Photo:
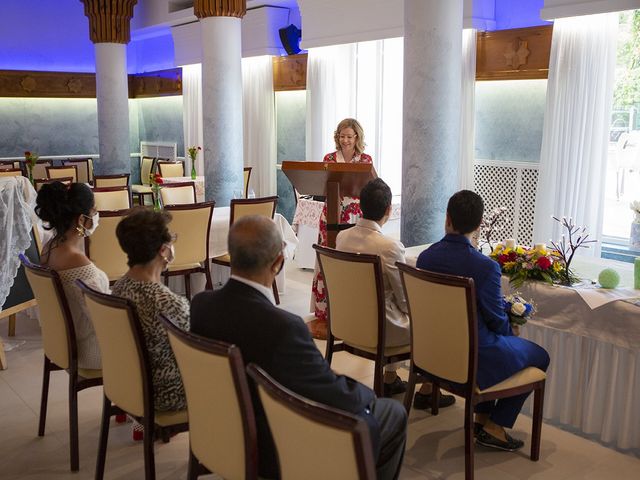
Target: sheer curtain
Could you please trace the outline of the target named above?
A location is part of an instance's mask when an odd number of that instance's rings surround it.
[[[557,222],[551,220],[551,215],[572,217],[577,225],[586,225],[591,237],[599,240],[597,247],[588,250],[597,255],[600,247],[608,140],[608,130],[614,83],[618,13],[605,14],[559,19],[554,24],[538,185],[536,199],[534,237],[537,242],[547,242],[551,239],[557,240],[563,232]]]
[[[335,144],[333,140],[333,134],[338,123],[343,118],[356,116],[356,98],[355,94],[356,70],[356,44],[347,44],[309,49],[307,69],[306,160],[321,161],[325,154],[335,150]]]
[[[475,132],[474,124],[475,118],[475,91],[476,69],[476,40],[477,30],[473,29],[464,29],[462,44],[463,49],[462,56],[462,83],[461,106],[461,133],[460,137],[461,147],[460,151],[459,176],[459,180],[458,184],[460,189],[474,189],[474,170],[475,150],[474,146]]]
[[[242,58],[243,106],[244,150],[244,165],[253,167],[249,187],[255,191],[256,196],[267,196],[276,194],[276,162],[277,158],[276,143],[275,112],[275,101],[273,83],[272,56],[267,56]]]
[[[203,146],[202,101],[202,75],[201,64],[183,65],[182,70],[183,106],[183,130],[184,134],[185,158],[188,158],[188,154],[187,149],[192,146]],[[196,162],[196,170],[199,175],[203,175],[204,169],[203,161],[204,151],[201,151],[197,157]],[[186,164],[185,169],[186,173],[190,172],[191,164]]]

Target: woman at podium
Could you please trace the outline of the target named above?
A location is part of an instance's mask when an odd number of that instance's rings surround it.
[[[363,128],[357,120],[352,118],[346,118],[339,123],[334,133],[336,151],[326,154],[322,162],[335,163],[372,163],[372,157],[364,153],[365,144]],[[322,275],[316,262],[314,278],[312,286],[312,310],[315,314],[316,319],[308,324],[312,334],[315,338],[326,339],[326,328],[327,324],[326,309],[326,295]],[[346,196],[341,199],[341,209],[339,222],[353,224],[362,216],[359,198]],[[319,239],[318,243],[322,246],[327,246],[327,207],[326,201],[319,220]]]

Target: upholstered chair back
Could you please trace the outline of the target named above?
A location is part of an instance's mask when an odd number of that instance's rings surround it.
[[[166,207],[166,211],[171,213],[172,219],[168,227],[171,232],[177,234],[177,239],[175,245],[175,259],[169,266],[169,270],[183,270],[188,264],[200,264],[209,260],[209,235],[214,206],[214,202],[203,202],[189,205],[172,205]]]
[[[192,204],[196,203],[196,194],[194,182],[181,182],[177,183],[165,183],[160,190],[160,193],[162,204],[166,206],[171,205],[175,205]]]
[[[96,175],[94,178],[94,186],[99,188],[112,187],[125,187],[129,186],[129,180],[130,176],[127,172],[126,174],[100,175]]]
[[[184,163],[181,161],[174,162],[166,161],[157,161],[158,171],[161,177],[184,177]]]
[[[131,193],[128,186],[120,186],[116,187],[97,187],[93,189],[95,204],[95,208],[99,211],[120,210],[127,209],[132,207],[132,200]]]
[[[67,177],[72,177],[74,183],[78,181],[77,166],[75,165],[67,165],[65,166],[50,166],[46,167],[47,178],[52,179]]]
[[[232,199],[230,203],[230,221],[231,225],[235,221],[243,217],[251,215],[259,215],[274,219],[278,196],[272,196],[270,197],[266,197],[251,199]]]
[[[116,228],[121,219],[127,215],[128,210],[118,210],[114,211],[104,211],[100,212],[100,217],[98,226],[91,236],[85,239],[85,251],[87,255],[98,268],[106,273],[111,282],[115,281],[122,277],[128,269],[126,253],[122,250],[116,236]]]

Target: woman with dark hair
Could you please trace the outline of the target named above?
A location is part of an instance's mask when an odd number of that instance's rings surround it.
[[[68,187],[59,181],[43,185],[37,196],[35,212],[42,221],[44,230],[53,230],[54,236],[44,245],[41,260],[42,264],[56,271],[59,275],[67,298],[75,329],[78,355],[78,367],[86,369],[101,369],[100,352],[91,320],[82,294],[75,282],[78,278],[94,289],[109,293],[109,281],[107,275],[95,266],[84,253],[84,237],[91,235],[98,225],[98,213],[95,208],[93,193],[89,187],[81,183],[73,183]]]
[[[186,400],[180,373],[166,333],[158,319],[158,314],[162,313],[185,331],[189,329],[189,303],[187,299],[174,293],[161,283],[161,274],[173,260],[175,236],[170,233],[168,225],[171,220],[170,214],[140,207],[133,210],[117,225],[116,234],[121,247],[128,257],[129,271],[113,285],[112,294],[132,300],[136,306],[136,310],[141,323],[145,343],[149,354],[154,392],[154,407],[160,411],[173,411],[186,409]]]

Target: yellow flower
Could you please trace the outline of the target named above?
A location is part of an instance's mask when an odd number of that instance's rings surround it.
[[[555,272],[559,272],[559,271],[563,270],[563,265],[559,262],[554,262],[553,265],[553,269]]]
[[[515,251],[516,251],[516,253],[520,255],[524,254],[524,248],[522,246],[518,246]]]
[[[505,262],[503,266],[504,269],[506,270],[510,270],[514,268],[517,264],[517,262]]]

